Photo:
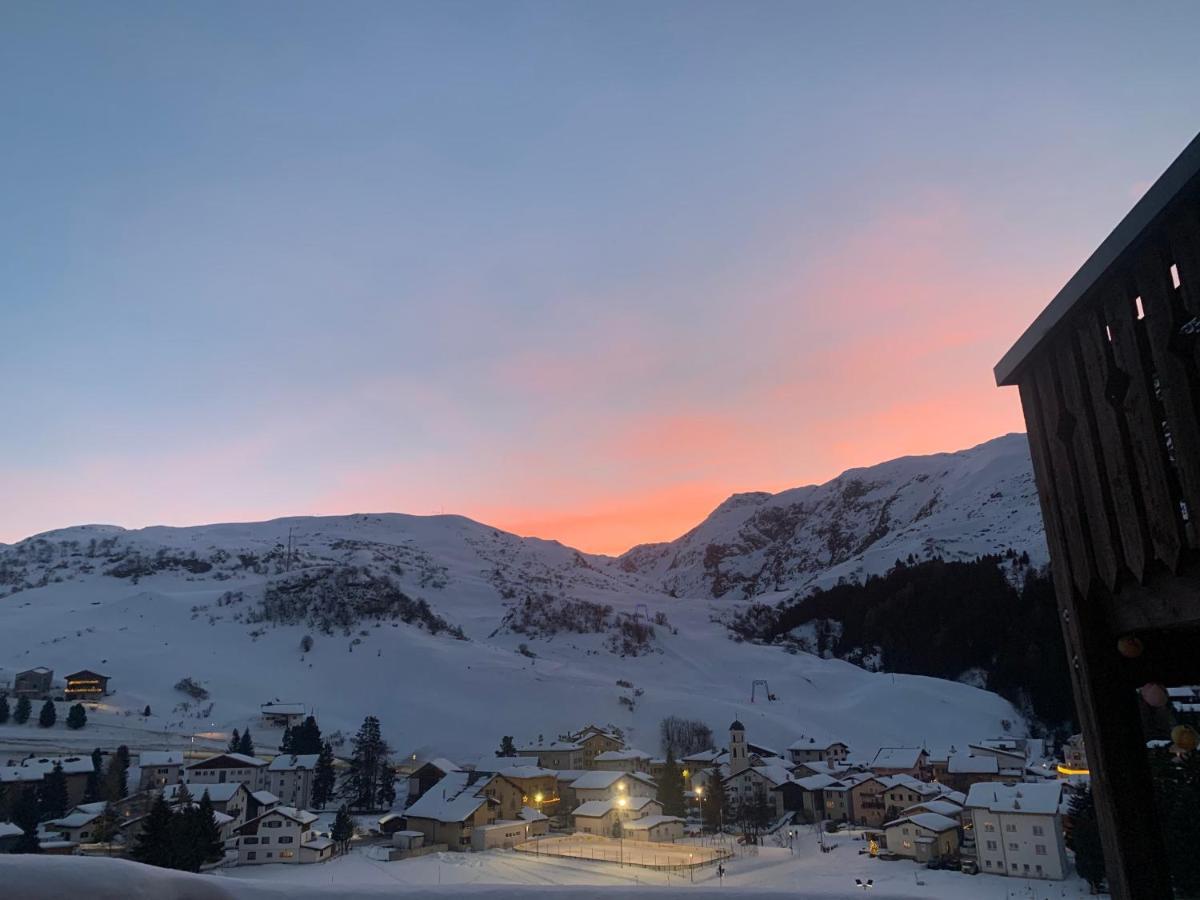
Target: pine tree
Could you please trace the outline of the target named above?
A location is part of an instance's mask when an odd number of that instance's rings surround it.
[[[17,702],[13,716],[14,722],[18,724],[25,724],[30,717],[32,709],[30,701],[28,697],[21,697]]]
[[[239,751],[241,740],[239,730],[234,728],[229,742],[227,746],[227,752],[232,753],[241,752]]]
[[[503,736],[500,744],[500,748],[496,752],[496,757],[513,757],[517,756],[517,750],[512,736]]]
[[[238,747],[236,752],[248,756],[253,756],[255,752],[255,748],[248,727],[242,734],[239,741]]]
[[[215,818],[213,804],[206,789],[201,797],[197,809],[197,829],[196,840],[197,848],[203,862],[220,860],[224,854],[224,846],[220,834],[220,828]]]
[[[88,772],[85,786],[84,799],[85,803],[97,802],[101,797],[102,751],[96,747],[91,754],[92,770]]]
[[[702,815],[704,826],[712,831],[717,831],[724,823],[726,816],[727,799],[722,782],[722,778],[719,769],[713,768],[709,773],[704,789],[702,807]]]
[[[1155,788],[1154,793],[1156,818],[1161,827],[1176,897],[1200,897],[1200,856],[1196,852],[1197,841],[1200,837],[1200,821],[1196,814],[1200,801],[1200,753],[1194,751],[1177,757],[1166,746],[1149,751],[1150,770]]]
[[[680,768],[676,762],[673,749],[668,748],[664,770],[658,782],[657,800],[662,804],[664,815],[683,817],[686,813],[684,797],[684,785]]]
[[[10,708],[7,695],[0,695],[0,724],[3,724],[7,723],[10,717]]]
[[[39,823],[39,806],[36,792],[29,787],[20,792],[13,805],[11,812],[11,819],[14,825],[22,829],[23,834],[18,840],[13,848],[13,853],[37,853],[41,852],[37,831]]]
[[[79,702],[70,707],[66,722],[69,729],[76,730],[83,728],[86,724],[87,718],[84,706]]]
[[[281,754],[294,754],[294,739],[291,726],[285,726],[279,749]]]
[[[177,790],[167,833],[167,860],[163,865],[180,870],[198,872],[203,861],[199,838],[200,834],[198,807],[188,789],[186,784],[180,784]]]
[[[129,764],[128,748],[122,744],[112,756],[109,761],[101,787],[103,799],[115,802],[124,798],[128,793],[127,771]]]
[[[354,750],[350,763],[350,769],[343,786],[342,795],[349,799],[352,807],[363,809],[390,808],[395,799],[394,776],[389,759],[390,749],[382,737],[378,719],[373,716],[367,716],[352,742]]]
[[[325,742],[321,748],[313,776],[311,801],[313,806],[318,809],[323,809],[332,797],[335,783],[334,758],[331,743]]]
[[[1093,797],[1089,788],[1078,793],[1071,799],[1070,810],[1072,821],[1070,840],[1066,843],[1074,853],[1077,872],[1090,886],[1094,894],[1098,892],[1105,876],[1105,862]]]
[[[107,803],[104,809],[93,828],[93,839],[95,843],[111,843],[112,839],[118,831],[119,821],[115,810],[111,803]]]
[[[152,714],[150,705],[146,705],[143,711],[143,717],[150,718]]]
[[[330,836],[335,843],[339,853],[346,853],[350,840],[353,835],[353,822],[347,806],[344,802],[338,809],[332,828]]]
[[[40,792],[40,817],[44,820],[60,818],[66,814],[68,803],[68,795],[66,779],[61,763],[55,763],[54,767],[43,779]]]
[[[170,867],[172,860],[172,813],[161,793],[156,799],[144,821],[142,829],[130,854],[131,858],[147,864],[163,867]]]
[[[54,702],[48,699],[44,702],[39,714],[39,727],[48,728],[53,726],[57,719],[57,714]]]
[[[307,716],[304,722],[292,731],[293,752],[298,755],[320,754],[322,747],[322,741],[320,728],[313,716]]]

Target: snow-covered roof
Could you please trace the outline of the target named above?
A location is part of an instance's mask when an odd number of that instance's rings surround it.
[[[499,772],[502,768],[513,767],[537,767],[539,761],[537,756],[523,756],[499,757],[490,754],[475,761],[473,767],[475,771],[484,772]]]
[[[186,769],[207,768],[224,768],[259,767],[269,765],[266,761],[249,755],[231,752],[222,752],[187,765]]]
[[[589,790],[609,788],[623,778],[629,777],[630,773],[615,771],[589,771],[571,781],[572,787],[577,790],[582,789]]]
[[[886,784],[888,788],[903,788],[924,796],[937,796],[941,791],[939,786],[928,782],[924,782],[905,774],[881,777],[880,780]]]
[[[949,817],[954,817],[960,815],[962,811],[962,806],[951,801],[940,799],[934,799],[915,804],[902,810],[902,814],[910,816],[914,812],[926,811]]]
[[[317,836],[301,845],[301,849],[310,849],[318,852],[334,845],[332,839],[328,837]]]
[[[98,814],[103,812],[107,805],[107,801],[97,801],[95,802],[79,804],[74,807],[70,812],[76,812],[93,813]]]
[[[922,755],[925,751],[919,747],[883,747],[878,750],[870,765],[873,768],[912,768],[918,766]]]
[[[461,822],[473,814],[479,807],[488,802],[488,798],[482,794],[482,789],[488,782],[488,778],[479,778],[473,783],[469,783],[473,773],[457,771],[448,773],[423,795],[404,811],[408,818],[426,818],[444,822]]]
[[[543,777],[553,777],[557,774],[554,770],[542,768],[537,766],[514,766],[500,769],[495,773],[507,778],[518,779],[525,779]]]
[[[572,812],[572,816],[595,817],[601,817],[620,806],[615,800],[594,800],[583,803]],[[635,796],[626,798],[625,808],[635,811],[643,809],[649,804],[658,802],[652,797],[641,797]]]
[[[268,766],[268,771],[290,771],[304,769],[315,769],[320,754],[304,754],[300,755],[290,754],[281,754],[273,759]]]
[[[905,816],[884,824],[884,828],[891,827],[907,821],[926,829],[938,833],[959,828],[958,822],[946,816],[932,812],[923,812]]]
[[[635,748],[630,749],[609,751],[602,752],[596,755],[595,761],[618,761],[641,760],[647,760],[651,759],[651,755]]]
[[[143,768],[179,765],[183,765],[183,751],[142,751],[139,755],[139,766]]]
[[[682,757],[681,761],[694,765],[710,765],[727,752],[725,750],[711,749],[701,751]]]
[[[540,821],[548,819],[547,815],[532,807],[524,806],[519,814],[519,818],[525,821]]]
[[[305,704],[289,702],[288,703],[276,702],[272,702],[259,705],[261,714],[296,715],[304,715],[306,710]]]
[[[249,820],[237,829],[238,832],[246,831],[250,833],[255,833],[259,823],[262,819],[272,816],[278,815],[296,822],[302,826],[307,826],[317,821],[319,817],[313,813],[290,806],[278,806],[261,814],[254,818]]]
[[[949,755],[947,771],[952,774],[997,774],[999,770],[999,760],[994,756],[990,755],[972,756],[962,752]]]
[[[265,790],[251,792],[251,795],[258,804],[266,806],[274,805],[280,803],[280,798],[269,791]]]
[[[683,822],[681,818],[669,815],[657,814],[659,815],[649,815],[636,819],[622,823],[623,830],[628,831],[634,831],[647,830],[661,824],[673,822]]]
[[[404,813],[389,812],[378,818],[378,824],[383,825],[389,822],[404,818]],[[395,832],[400,834],[404,834],[407,832]],[[424,834],[421,832],[416,832],[419,834]]]
[[[812,734],[808,735],[803,735],[798,739],[788,746],[787,750],[825,750],[837,745],[848,747],[845,742],[835,739],[828,735],[821,735]]]
[[[185,786],[193,799],[198,800],[207,792],[211,802],[220,803],[229,801],[244,785],[240,782],[228,782],[224,783],[205,784],[169,785],[164,788],[164,798],[169,801],[176,799]]]
[[[9,822],[0,821],[0,838],[20,835],[24,833],[22,829],[14,824]]]
[[[569,751],[582,749],[579,744],[575,743],[555,740],[555,741],[522,744],[518,749],[518,753],[536,753],[548,751]]]
[[[798,779],[795,779],[795,783],[805,790],[818,790],[823,789],[833,784],[839,783],[839,780],[830,775],[821,773]]]
[[[99,813],[77,812],[73,812],[65,816],[47,823],[48,827],[59,828],[78,828],[87,825],[99,817]]]
[[[1060,807],[1062,787],[1060,781],[1050,782],[1028,783],[1022,782],[1014,783],[982,782],[972,785],[968,793],[966,804],[968,808],[984,808],[997,813],[1055,814]]]

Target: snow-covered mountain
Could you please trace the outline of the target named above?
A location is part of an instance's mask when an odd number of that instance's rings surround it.
[[[390,741],[402,752],[433,750],[465,758],[489,753],[503,735],[551,737],[589,721],[621,727],[635,744],[655,749],[660,718],[673,714],[702,718],[718,733],[739,717],[759,742],[785,745],[800,732],[834,733],[861,747],[922,741],[946,743],[998,732],[1017,715],[1004,699],[966,685],[917,676],[872,674],[847,663],[732,641],[720,620],[747,595],[887,568],[898,555],[968,555],[1010,547],[1045,556],[1024,437],[1009,436],[961,453],[906,459],[847,473],[831,483],[775,495],[737,495],[678,542],[633,550],[618,559],[584,554],[553,541],[522,538],[458,516],[365,515],[291,518],[258,523],[130,530],[100,524],[66,528],[0,548],[0,684],[20,670],[44,664],[60,675],[86,667],[112,676],[115,692],[82,733],[0,725],[0,746],[59,746],[65,741],[171,747],[185,741],[220,743],[222,733],[255,721],[259,704],[275,699],[314,707],[326,730],[352,730],[367,713],[380,716]],[[751,680],[767,679],[777,702],[749,704]],[[175,687],[187,677],[209,694],[200,700]]]
[[[620,558],[624,570],[645,576],[666,591],[682,596],[752,596],[833,584],[840,578],[855,579],[887,571],[897,559],[938,557],[963,560],[1012,548],[1027,552],[1035,563],[1045,562],[1048,555],[1025,434],[1009,434],[964,451],[902,458],[867,468],[851,469],[825,484],[773,493],[738,493],[724,502],[698,526],[673,542],[636,546]]]

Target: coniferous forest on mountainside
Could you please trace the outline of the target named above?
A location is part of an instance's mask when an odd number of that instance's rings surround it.
[[[964,562],[899,560],[884,576],[872,576],[863,583],[844,583],[775,605],[755,604],[736,616],[730,626],[736,638],[785,645],[851,661],[887,671],[959,679],[972,673],[987,688],[1006,698],[1025,714],[1034,729],[1060,736],[1074,731],[1076,718],[1064,644],[1048,567],[1039,571],[1026,565],[1028,558],[1011,553],[1006,556],[987,556]]]

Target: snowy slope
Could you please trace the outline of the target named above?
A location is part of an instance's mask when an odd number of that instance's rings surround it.
[[[635,745],[657,749],[657,722],[669,713],[702,718],[720,735],[734,717],[743,720],[754,741],[784,747],[802,731],[833,732],[860,748],[899,743],[949,743],[1000,732],[1002,720],[1018,720],[1007,701],[969,686],[929,678],[869,673],[847,663],[731,641],[719,618],[741,602],[736,592],[714,600],[705,568],[589,556],[550,541],[521,538],[460,517],[387,514],[285,519],[258,523],[128,531],[110,526],[83,526],[55,531],[0,550],[0,683],[15,671],[43,664],[60,676],[85,666],[112,676],[115,693],[82,733],[0,725],[0,747],[90,746],[121,741],[148,748],[221,742],[224,733],[250,724],[263,747],[276,735],[263,734],[254,721],[260,703],[276,699],[313,706],[326,731],[352,731],[366,714],[378,715],[397,750],[476,758],[496,747],[502,735],[551,737],[590,721],[619,726]],[[726,504],[678,545],[674,559],[732,535],[763,534],[767,510],[834,508],[846,532],[871,519],[868,506],[886,504],[894,527],[871,548],[838,564],[848,571],[908,553],[907,547],[980,547],[992,541],[1044,554],[1030,498],[1023,438],[1009,437],[963,453],[904,460],[848,474],[830,485]],[[749,704],[750,681],[766,678],[779,702]],[[204,684],[210,699],[193,701],[173,687],[184,676]],[[798,547],[816,531],[809,525],[778,536],[777,547]],[[662,614],[651,635],[628,655],[630,634]],[[723,556],[751,570],[764,548]],[[937,495],[932,514],[917,518],[913,510]],[[813,578],[796,558],[794,580]],[[875,485],[847,500],[851,484]],[[300,647],[304,636],[314,639],[310,653]],[[813,569],[825,578],[839,569]]]
[[[840,578],[860,578],[888,570],[898,558],[940,556],[950,559],[967,559],[1012,548],[1028,552],[1035,564],[1046,562],[1047,554],[1026,436],[1013,433],[964,451],[902,458],[867,468],[851,469],[826,484],[791,489],[777,494],[749,493],[730,496],[702,524],[673,542],[635,547],[621,557],[622,569],[645,576],[668,591],[687,596],[751,596],[832,584]]]

